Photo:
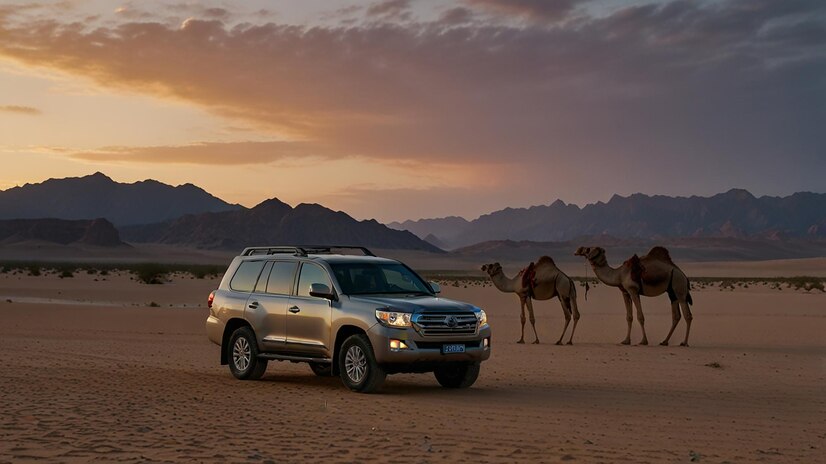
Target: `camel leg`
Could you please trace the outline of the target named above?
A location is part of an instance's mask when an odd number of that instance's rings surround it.
[[[535,336],[535,340],[532,344],[539,344],[540,342],[538,338],[538,335],[535,324],[535,317],[533,308],[532,303],[532,299],[529,297],[527,297],[526,300],[530,321],[532,325]]]
[[[562,332],[559,339],[556,343],[556,345],[562,345],[562,341],[571,319],[571,313],[566,302],[565,298],[560,295],[559,300],[563,310],[565,320],[565,324]]]
[[[625,339],[620,344],[626,345],[630,345],[630,338],[633,319],[632,305],[632,301],[630,295],[625,292],[622,293],[626,309],[627,330],[627,334]]]
[[[686,322],[686,333],[684,342],[681,343],[681,346],[689,346],[688,341],[692,320],[693,318],[690,307],[686,301],[682,300],[680,304],[683,310],[683,316]]]
[[[640,297],[637,292],[629,292],[637,312],[637,319],[641,327],[642,333],[642,339],[639,345],[648,345],[647,334],[646,334],[644,325],[646,320],[642,311]]]
[[[569,339],[567,343],[568,345],[572,345],[572,341],[577,325],[578,321],[580,318],[580,314],[578,310],[577,304],[576,297],[572,297],[567,300],[569,307],[569,312],[571,312],[573,316],[573,325],[571,334]]]
[[[521,316],[521,336],[517,343],[520,344],[524,344],[524,333],[526,320],[525,307],[526,303],[524,298],[520,296]]]
[[[664,341],[659,345],[663,346],[667,346],[672,335],[681,318],[680,314],[679,301],[675,301],[671,303],[672,315],[672,325],[670,330],[667,336]]]

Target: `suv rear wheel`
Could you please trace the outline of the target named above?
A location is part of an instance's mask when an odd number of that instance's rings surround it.
[[[380,388],[386,377],[386,373],[377,363],[370,342],[366,335],[352,335],[343,342],[338,359],[340,377],[345,385],[350,389],[357,392],[366,393],[374,392]]]
[[[437,368],[434,372],[436,379],[443,387],[450,388],[467,388],[473,385],[477,379],[480,371],[480,362],[474,362],[472,363],[454,363],[446,364]]]
[[[234,377],[241,380],[253,380],[260,379],[266,371],[268,360],[258,358],[259,353],[254,333],[250,327],[242,327],[237,329],[232,334],[227,349],[228,350],[227,357],[229,361],[229,368]]]

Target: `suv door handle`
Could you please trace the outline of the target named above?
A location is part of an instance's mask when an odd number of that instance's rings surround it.
[[[257,309],[259,305],[260,304],[256,301],[249,303],[248,307],[251,309]]]
[[[300,312],[300,308],[296,306],[293,306],[289,308],[288,311],[294,314]]]

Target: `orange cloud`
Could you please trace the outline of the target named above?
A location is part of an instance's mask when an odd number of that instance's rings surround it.
[[[37,108],[27,106],[9,105],[0,105],[0,112],[14,113],[18,114],[29,115],[39,115],[43,113]]]
[[[314,157],[323,158],[327,156],[325,150],[314,144],[303,142],[227,142],[225,143],[204,143],[176,146],[122,147],[105,147],[97,150],[69,153],[71,158],[87,161],[100,162],[193,164],[206,165],[241,165],[264,164],[293,159]]]

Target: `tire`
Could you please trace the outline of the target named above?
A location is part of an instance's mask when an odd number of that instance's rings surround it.
[[[480,362],[474,362],[472,363],[452,363],[441,366],[433,372],[438,382],[445,388],[467,388],[473,385],[479,376],[480,370]]]
[[[256,380],[261,378],[264,374],[267,368],[268,360],[258,358],[259,351],[253,330],[247,326],[236,329],[232,334],[227,349],[227,358],[229,362],[229,368],[234,377],[240,380]]]
[[[372,347],[366,335],[352,335],[346,339],[342,345],[338,358],[340,376],[342,381],[350,390],[362,393],[371,393],[377,391],[383,383],[386,377],[385,371],[376,362]]]
[[[312,362],[309,363],[310,367],[314,374],[320,377],[332,377],[332,363],[318,363]]]

